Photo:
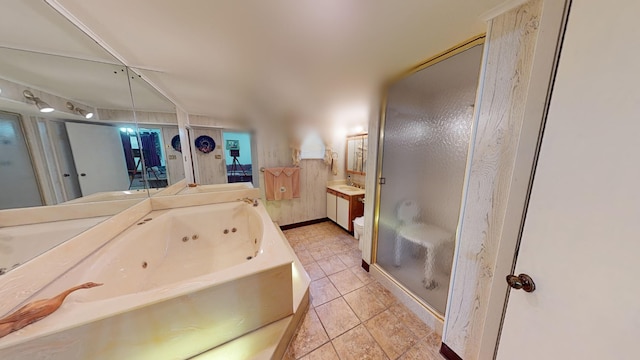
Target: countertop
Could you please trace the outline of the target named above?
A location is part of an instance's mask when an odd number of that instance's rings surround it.
[[[327,188],[350,196],[360,195],[364,195],[365,194],[365,190],[360,188],[358,188],[344,184],[333,184],[331,185],[327,185]]]

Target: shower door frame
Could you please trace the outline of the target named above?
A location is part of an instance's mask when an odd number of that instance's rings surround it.
[[[380,119],[378,127],[378,146],[377,153],[374,207],[374,212],[371,255],[371,264],[383,275],[402,291],[442,323],[444,322],[445,314],[441,314],[424,300],[415,294],[400,282],[377,263],[377,256],[379,229],[380,203],[381,195],[381,185],[384,185],[382,173],[383,165],[384,145],[387,103],[389,87],[398,81],[429,67],[452,57],[476,46],[485,44],[486,37],[486,33],[482,33],[440,53],[427,59],[415,66],[393,77],[386,81],[382,88],[382,98],[380,110]],[[469,147],[467,151],[467,162],[465,166],[465,175],[463,192],[467,185],[468,175],[469,155],[471,151],[472,141],[469,141]],[[454,252],[458,245],[458,238],[460,230],[460,218],[462,214],[459,212],[459,219],[456,229],[454,239]],[[482,82],[482,74],[484,70],[484,59],[486,50],[483,48],[482,62],[477,89],[480,89]],[[473,135],[476,124],[476,109],[472,116],[472,125],[471,134]],[[460,210],[464,202],[464,197],[461,197]],[[478,97],[478,90],[476,91],[476,101]],[[455,263],[455,258],[452,267]]]

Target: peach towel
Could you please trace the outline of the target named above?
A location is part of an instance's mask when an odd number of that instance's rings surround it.
[[[265,194],[267,200],[286,200],[300,197],[299,168],[293,167],[277,167],[275,168],[269,168],[265,169]]]

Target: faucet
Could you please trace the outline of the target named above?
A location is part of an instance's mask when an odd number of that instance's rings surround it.
[[[258,206],[258,199],[251,199],[247,197],[241,200],[256,207]]]

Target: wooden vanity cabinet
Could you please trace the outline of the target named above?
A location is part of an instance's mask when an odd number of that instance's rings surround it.
[[[361,200],[365,195],[363,194],[351,196],[334,190],[327,187],[327,217],[349,232],[353,232],[353,220],[357,217],[363,216],[364,210],[364,204]]]

